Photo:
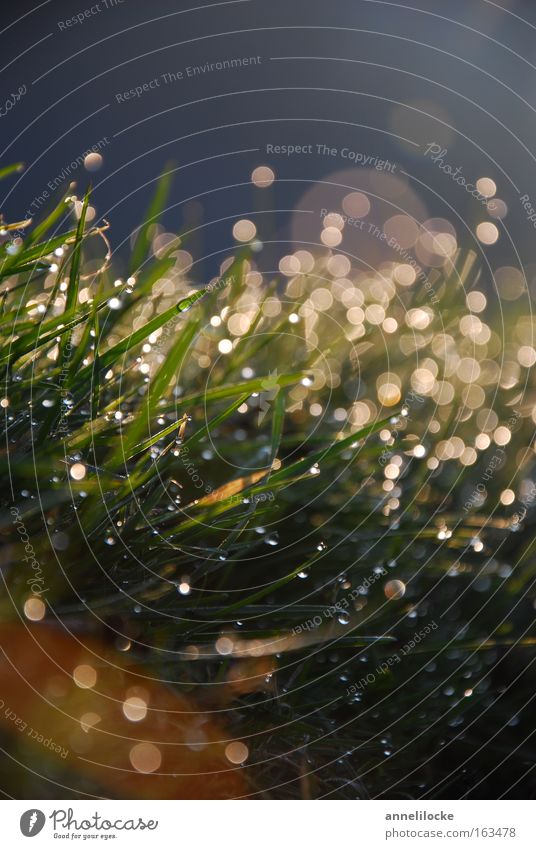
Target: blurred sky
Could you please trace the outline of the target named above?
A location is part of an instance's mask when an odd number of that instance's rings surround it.
[[[375,0],[246,0],[215,4],[181,0],[99,0],[50,0],[42,4],[20,0],[3,8],[1,110],[11,93],[26,85],[28,91],[0,120],[2,166],[20,158],[28,164],[25,174],[3,187],[1,206],[8,221],[18,218],[47,190],[53,198],[65,185],[64,169],[93,144],[103,143],[104,166],[93,176],[97,213],[112,220],[111,240],[116,250],[140,220],[156,178],[169,161],[178,167],[166,223],[168,230],[194,229],[188,249],[205,259],[195,267],[199,280],[211,273],[233,245],[232,224],[237,217],[253,217],[262,240],[293,244],[318,238],[320,209],[340,203],[342,191],[319,180],[376,192],[378,220],[389,216],[398,204],[418,218],[443,217],[452,222],[460,241],[469,240],[486,210],[425,155],[426,145],[437,142],[448,151],[445,161],[461,169],[470,183],[483,176],[492,177],[508,210],[500,240],[486,250],[493,265],[521,261],[531,269],[535,231],[521,198],[527,194],[536,209],[535,131],[536,127],[536,4],[511,0],[410,0],[406,3]],[[376,179],[368,170],[341,155],[344,148],[391,162],[402,183]],[[250,182],[251,170],[261,163],[272,167],[278,179],[270,189],[255,189]],[[187,75],[187,67],[259,56],[255,64]],[[288,156],[267,152],[267,145],[312,145],[312,152]],[[117,96],[146,83],[147,90],[123,103]],[[90,175],[79,167],[72,173],[81,192]],[[66,20],[89,10],[83,21],[67,27]],[[166,82],[163,75],[181,72],[184,78]],[[316,144],[326,144],[335,154],[318,153]],[[58,187],[53,193],[46,186],[58,176]]]

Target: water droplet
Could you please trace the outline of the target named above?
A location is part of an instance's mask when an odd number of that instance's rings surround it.
[[[86,467],[81,463],[75,463],[70,469],[70,474],[74,481],[78,481],[83,480],[86,475]]]
[[[273,532],[275,533],[267,534],[264,538],[264,543],[271,546],[277,546],[279,542],[279,535],[277,532]]]
[[[53,548],[58,551],[63,551],[67,549],[69,545],[69,536],[62,532],[54,532],[51,538]]]
[[[345,625],[349,624],[350,620],[350,615],[346,612],[341,612],[338,617],[338,619],[339,623]]]
[[[391,600],[395,600],[400,599],[405,595],[406,590],[406,586],[402,581],[398,580],[389,580],[384,586],[384,593],[387,599]]]

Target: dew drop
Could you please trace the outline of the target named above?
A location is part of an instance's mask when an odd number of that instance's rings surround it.
[[[275,533],[267,534],[264,538],[264,543],[271,546],[277,546],[279,542],[279,535],[277,532],[273,532]]]

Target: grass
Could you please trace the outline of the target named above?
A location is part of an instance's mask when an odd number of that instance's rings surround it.
[[[104,668],[117,665],[122,675],[147,679],[155,708],[171,699],[169,710],[216,716],[218,740],[243,740],[250,750],[244,767],[232,770],[219,749],[209,771],[223,775],[212,788],[189,790],[172,777],[128,785],[81,760],[49,758],[35,770],[40,754],[3,722],[2,745],[12,760],[2,790],[15,797],[44,798],[55,794],[123,796],[170,795],[367,798],[384,795],[397,798],[526,795],[535,752],[530,732],[534,650],[532,631],[535,569],[531,498],[525,495],[534,470],[529,372],[513,366],[528,318],[512,305],[512,340],[501,339],[498,313],[471,314],[465,296],[480,284],[474,255],[461,252],[434,277],[434,304],[423,286],[404,288],[394,298],[391,278],[359,279],[365,305],[380,304],[399,322],[395,333],[386,333],[376,320],[351,323],[347,316],[357,296],[341,297],[341,278],[332,273],[334,251],[320,250],[307,272],[260,281],[250,249],[237,249],[216,278],[200,288],[177,263],[177,243],[154,252],[152,239],[170,187],[163,179],[133,246],[128,278],[115,281],[107,246],[107,226],[87,223],[90,189],[82,201],[66,198],[41,221],[4,226],[0,256],[2,408],[5,430],[2,450],[4,554],[1,643],[22,674],[12,680],[24,713],[25,653],[13,648],[30,634],[41,646],[50,638],[58,658],[90,643],[113,699],[124,698]],[[79,754],[91,735],[65,727],[57,710],[40,721]],[[22,527],[46,585],[29,586]],[[170,719],[153,738],[173,746],[185,730]],[[72,723],[94,696],[73,686]],[[54,671],[48,668],[46,679],[30,699],[36,713]],[[459,360],[476,360],[481,374],[468,381]],[[34,622],[25,607],[30,597],[46,604]],[[498,426],[510,433],[503,450],[492,441]],[[184,773],[185,753],[179,748],[172,774]],[[189,754],[191,772],[202,773],[207,765]],[[97,272],[94,258],[102,244],[106,258]],[[122,764],[126,753],[114,750],[113,764]]]

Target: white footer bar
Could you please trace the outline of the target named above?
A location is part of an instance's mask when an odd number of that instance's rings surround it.
[[[383,847],[438,847],[506,847],[510,849],[532,849],[536,848],[535,830],[530,813],[533,803],[521,801],[449,801],[442,802],[398,801],[213,801],[61,801],[40,800],[34,801],[3,801],[0,809],[2,824],[2,845],[9,848],[21,846],[60,847],[68,844],[159,847],[202,846],[211,849],[238,849],[250,845],[256,849],[286,849],[294,847],[323,847],[336,843],[351,849]]]

